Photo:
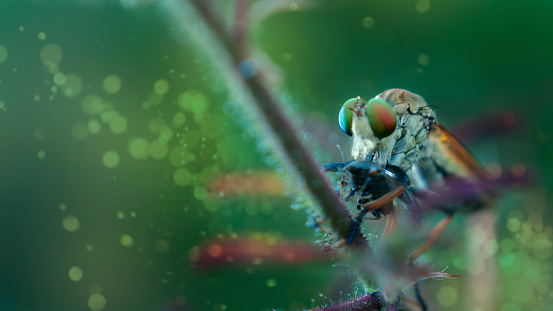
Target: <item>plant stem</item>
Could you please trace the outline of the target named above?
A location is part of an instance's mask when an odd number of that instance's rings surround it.
[[[360,297],[352,300],[331,305],[320,308],[309,310],[312,311],[348,311],[352,310],[359,311],[376,311],[380,310],[384,305],[384,300],[378,292],[370,294],[367,294]]]
[[[307,193],[313,207],[320,206],[320,212],[332,229],[332,232],[338,234],[334,238],[347,239],[352,218],[348,212],[345,205],[332,188],[320,167],[306,147],[301,143],[296,130],[281,108],[277,101],[272,95],[267,86],[260,71],[257,68],[252,76],[241,74],[240,66],[248,61],[247,55],[234,41],[210,8],[208,2],[204,0],[189,0],[203,20],[209,27],[232,63],[231,65],[237,76],[253,100],[251,101],[256,107],[243,107],[254,114],[254,120],[260,124],[262,129],[266,129],[266,136],[274,138],[274,143],[278,145],[272,147],[283,152],[275,152],[289,171],[296,178],[298,183]],[[358,236],[358,243],[354,243],[350,246],[368,248],[368,242],[360,232]]]

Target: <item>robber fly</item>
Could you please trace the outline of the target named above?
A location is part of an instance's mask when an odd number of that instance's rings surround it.
[[[345,200],[354,195],[359,196],[358,208],[369,201],[384,197],[398,197],[414,218],[420,220],[420,211],[410,201],[415,201],[411,191],[427,191],[429,184],[442,181],[449,176],[469,179],[483,176],[483,171],[467,150],[442,126],[437,121],[434,111],[421,96],[402,89],[389,89],[367,102],[359,97],[350,99],[344,103],[339,114],[339,125],[344,132],[352,137],[351,155],[355,164],[355,170],[349,169],[347,165],[343,165],[343,176],[340,186],[340,193]],[[384,187],[382,182],[366,181],[366,186],[359,187],[364,178],[377,176],[364,172],[373,166],[381,167],[380,175],[395,176],[396,182]],[[356,231],[366,212],[364,207],[352,226]],[[385,215],[388,207],[372,210],[376,217]],[[337,162],[323,165],[323,169],[329,171],[331,167],[338,166]],[[352,192],[350,189],[364,189]],[[406,184],[411,186],[406,188]]]
[[[352,154],[353,160],[371,161],[383,167],[387,165],[395,165],[405,171],[410,178],[414,188],[428,188],[428,181],[436,181],[447,176],[466,178],[476,178],[484,174],[483,170],[469,153],[436,119],[435,113],[421,96],[402,89],[390,89],[380,94],[366,103],[359,97],[348,100],[343,106],[339,115],[339,125],[345,133],[353,137]]]
[[[350,243],[358,233],[361,224],[364,217],[368,212],[372,212],[375,221],[385,216],[391,215],[387,218],[394,221],[389,221],[383,234],[385,235],[394,230],[397,217],[394,207],[394,198],[399,198],[403,203],[408,213],[408,221],[411,225],[416,226],[421,222],[422,217],[416,200],[407,188],[411,183],[405,172],[396,166],[390,165],[384,169],[371,161],[343,161],[324,164],[322,165],[323,171],[338,172],[342,173],[342,178],[338,191],[344,200],[348,201],[353,197],[357,198],[357,208],[360,212],[359,215],[352,224],[346,242]]]

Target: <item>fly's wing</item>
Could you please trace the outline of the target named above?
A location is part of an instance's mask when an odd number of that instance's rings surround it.
[[[404,224],[408,224],[412,226],[417,226],[421,223],[422,219],[422,215],[417,201],[410,190],[407,188],[400,194],[399,194],[395,203],[399,202],[403,206],[396,206],[394,210],[394,217],[397,218],[400,223]],[[386,180],[390,189],[394,189],[401,186],[405,185],[405,182],[400,181],[397,177],[397,170],[390,170],[386,169],[386,173],[387,177]],[[409,179],[405,174],[405,178]],[[402,171],[403,175],[405,173]]]
[[[439,168],[447,174],[459,177],[473,179],[483,175],[484,171],[474,158],[462,144],[438,122],[431,125],[428,138],[432,145],[433,151],[431,156]]]
[[[492,203],[498,196],[497,188],[489,186],[494,184],[493,178],[480,166],[464,146],[451,134],[442,126],[437,122],[431,126],[429,134],[429,139],[432,145],[433,151],[431,155],[433,160],[438,168],[442,171],[447,178],[445,184],[436,183],[430,186],[434,193],[434,200],[428,200],[424,199],[425,205],[441,208],[452,211],[456,210],[463,206],[467,209],[479,209]]]

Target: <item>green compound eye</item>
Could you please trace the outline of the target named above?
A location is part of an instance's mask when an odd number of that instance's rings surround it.
[[[366,112],[369,123],[373,131],[375,136],[380,139],[390,136],[395,130],[397,126],[397,117],[396,113],[392,107],[385,101],[381,99],[372,98],[374,99],[369,100],[367,104],[367,108]]]
[[[339,125],[343,132],[350,136],[352,136],[352,119],[353,111],[350,109],[353,109],[356,102],[357,102],[357,98],[352,98],[345,102],[340,111],[339,116]]]

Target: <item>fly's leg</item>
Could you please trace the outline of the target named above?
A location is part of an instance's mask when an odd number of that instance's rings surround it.
[[[357,200],[357,210],[361,210],[361,207],[362,205],[372,201],[372,199],[368,198],[362,198]],[[366,219],[369,220],[377,220],[382,218],[382,213],[380,209],[376,209],[371,212],[375,218],[373,219]]]
[[[410,180],[406,173],[397,166],[390,165],[386,168],[384,177],[399,186],[395,189],[375,200],[361,205],[364,209],[368,209],[369,211],[373,211],[391,201],[395,198],[401,195],[407,188],[410,184]]]
[[[326,163],[321,165],[321,169],[325,172],[336,172],[340,171],[348,164],[352,162],[353,161],[340,161],[338,162],[334,162]]]
[[[413,285],[416,300],[419,306],[421,311],[427,311],[428,309],[427,305],[423,298],[420,290],[420,286],[418,282]],[[409,264],[413,269],[414,263],[414,259],[410,257],[409,260]]]
[[[429,235],[425,243],[418,248],[409,255],[409,259],[412,261],[416,260],[421,255],[433,244],[441,233],[445,228],[452,220],[453,214],[447,214],[432,230]]]
[[[415,294],[416,302],[418,305],[420,311],[427,311],[428,309],[427,305],[423,298],[420,290],[420,286],[418,282],[413,285],[413,286]],[[414,266],[414,264],[412,260],[409,260],[409,264],[412,269]],[[414,300],[412,303],[414,304],[415,303]],[[416,307],[417,306],[413,305],[413,307]]]
[[[360,211],[363,205],[367,203],[372,201],[372,199],[368,198],[360,198],[362,199],[358,199],[357,204],[357,210]]]
[[[364,213],[373,211],[390,202],[395,198],[399,196],[402,192],[406,190],[407,186],[406,185],[402,185],[397,188],[391,191],[386,194],[375,200],[361,205],[362,208],[363,206],[363,211]]]
[[[355,193],[356,191],[357,190],[352,188],[349,192],[343,199],[345,201],[349,201],[349,200]]]
[[[363,218],[368,211],[369,210],[363,209],[360,213],[356,220],[351,224],[349,233],[347,238],[346,241],[347,244],[350,244],[358,234]],[[377,220],[381,219],[382,214],[377,214],[381,217],[374,218],[368,220]]]
[[[422,311],[427,311],[428,309],[426,304],[422,296],[420,291],[420,287],[418,283],[415,283],[414,286],[415,296],[419,304]]]
[[[385,237],[394,232],[397,226],[397,221],[396,217],[395,217],[391,216],[393,217],[388,217],[387,219],[385,228],[382,234],[382,237]]]
[[[372,194],[369,194],[369,196],[362,199],[358,200],[357,205],[357,210],[360,210],[362,205],[367,203],[368,202],[372,201]],[[368,192],[367,191],[367,187],[370,181],[371,181],[371,177],[368,177],[360,189],[362,193]],[[359,202],[362,201],[362,203]]]

